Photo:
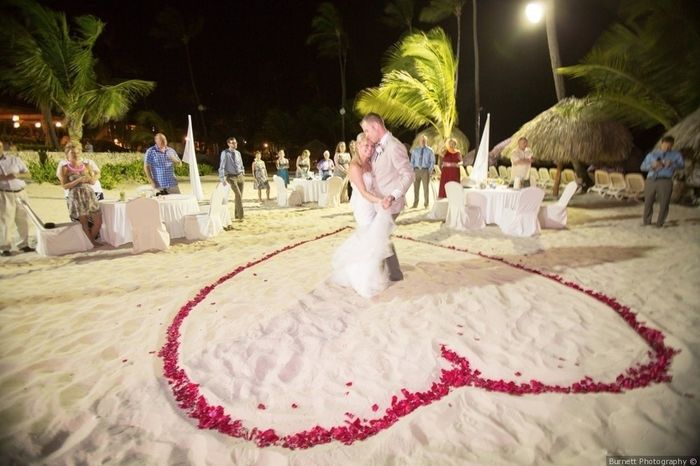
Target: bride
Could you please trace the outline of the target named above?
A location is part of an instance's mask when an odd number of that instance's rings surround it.
[[[384,260],[392,254],[389,237],[395,226],[393,219],[388,210],[382,208],[382,198],[372,194],[373,180],[371,172],[371,163],[372,145],[361,132],[357,138],[357,153],[350,162],[349,175],[353,190],[350,201],[357,226],[356,230],[340,247],[335,253],[332,260],[333,270],[332,280],[339,285],[352,288],[360,295],[368,298],[375,295],[388,287],[389,279]]]

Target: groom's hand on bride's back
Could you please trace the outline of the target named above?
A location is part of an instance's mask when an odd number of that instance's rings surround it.
[[[384,197],[382,204],[383,208],[386,209],[390,208],[391,205],[395,199],[392,195],[391,195]]]

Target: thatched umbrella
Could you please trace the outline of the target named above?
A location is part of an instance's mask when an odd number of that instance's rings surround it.
[[[700,107],[698,109],[686,117],[666,132],[664,136],[668,135],[673,136],[675,140],[674,145],[674,149],[682,152],[691,158],[695,162],[700,162]],[[661,140],[656,143],[656,148],[660,148]]]
[[[510,143],[511,138],[508,138],[496,144],[489,152],[488,157],[488,162],[489,166],[498,164],[498,159],[502,157],[502,152],[506,146]],[[471,150],[465,155],[464,160],[464,165],[473,165],[475,160],[475,150]]]
[[[536,159],[551,161],[557,163],[557,174],[553,190],[555,197],[558,193],[560,172],[564,163],[571,162],[575,164],[608,163],[622,161],[628,157],[632,148],[632,137],[628,129],[618,122],[599,119],[597,109],[597,103],[591,99],[579,99],[569,96],[521,127],[512,137],[511,141],[503,151],[503,156],[508,156],[517,146],[517,142],[520,137],[526,137]]]

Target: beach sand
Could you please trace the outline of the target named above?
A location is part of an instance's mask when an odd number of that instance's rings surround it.
[[[641,203],[610,201],[588,194],[572,199],[567,230],[544,230],[537,238],[506,238],[495,225],[478,232],[456,233],[424,218],[425,209],[404,210],[397,224],[395,244],[406,278],[372,299],[365,299],[328,281],[332,253],[352,231],[348,228],[313,241],[317,237],[354,224],[349,206],[321,210],[313,204],[280,210],[274,200],[260,204],[250,182],[244,194],[245,219],[212,240],[197,242],[174,240],[169,251],[132,254],[130,246],[98,248],[87,253],[48,258],[29,253],[0,259],[0,420],[0,464],[277,465],[389,465],[604,464],[606,455],[694,455],[700,431],[700,210],[672,205],[667,228],[641,227]],[[279,436],[381,416],[391,408],[393,396],[427,390],[451,364],[440,354],[443,345],[468,360],[486,378],[567,386],[586,377],[610,383],[628,368],[649,361],[650,346],[608,305],[559,282],[476,254],[480,253],[549,273],[605,294],[630,307],[640,321],[666,335],[665,344],[678,351],[668,371],[673,380],[615,393],[550,393],[517,395],[471,386],[455,387],[446,395],[414,410],[369,438],[346,445],[338,441],[297,450],[275,446],[260,448],[254,442],[203,429],[177,405],[158,354],[179,311],[204,288],[241,266],[246,268],[209,291],[181,323],[178,362],[211,405],[219,405],[248,429],[274,429]],[[63,222],[68,218],[60,187],[32,184],[27,189],[31,204],[43,221]],[[121,189],[133,194],[135,186],[106,191],[106,198],[117,198]],[[213,191],[214,178],[203,182],[205,193]],[[257,264],[247,265],[276,250],[281,252]]]

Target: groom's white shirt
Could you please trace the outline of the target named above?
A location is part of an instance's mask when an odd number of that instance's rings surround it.
[[[379,142],[373,155],[372,172],[374,179],[374,193],[381,197],[392,196],[396,199],[388,210],[393,214],[398,214],[403,208],[405,204],[405,194],[413,184],[415,176],[405,146],[387,130]]]

